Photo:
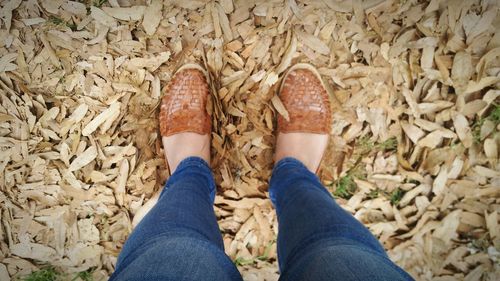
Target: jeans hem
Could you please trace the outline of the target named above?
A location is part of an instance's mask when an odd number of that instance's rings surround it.
[[[291,157],[285,157],[276,163],[273,169],[269,187],[269,196],[272,203],[276,210],[280,209],[279,208],[277,201],[278,194],[281,192],[287,192],[283,190],[283,186],[287,186],[291,184],[289,182],[295,181],[299,179],[305,179],[312,182],[316,185],[318,185],[324,188],[320,181],[318,177],[307,168],[302,162],[295,158]],[[299,172],[294,173],[293,177],[287,177],[282,175],[282,173],[287,173],[287,170],[294,170],[295,168]]]
[[[177,167],[174,173],[170,177],[165,184],[160,196],[161,197],[171,185],[174,182],[179,178],[182,178],[187,172],[192,173],[199,173],[207,177],[208,182],[208,186],[210,195],[210,199],[213,205],[215,200],[216,190],[217,190],[210,165],[203,159],[199,157],[195,156],[191,156],[182,160]]]

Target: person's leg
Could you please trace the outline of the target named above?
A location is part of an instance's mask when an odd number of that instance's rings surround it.
[[[277,212],[279,225],[278,238],[278,257],[282,280],[413,280],[410,276],[390,261],[377,239],[358,221],[338,205],[327,190],[323,187],[318,178],[299,161],[293,158],[284,158],[277,163],[274,169],[270,184],[270,196]]]
[[[411,280],[410,276],[390,261],[380,243],[362,224],[336,204],[330,193],[324,188],[315,174],[320,163],[328,142],[328,136],[331,126],[331,113],[328,93],[319,73],[312,65],[298,64],[291,68],[284,78],[280,93],[280,97],[288,113],[288,119],[278,116],[278,133],[275,157],[276,162],[270,183],[269,194],[277,213],[279,225],[278,238],[278,259],[281,272],[281,280],[308,280],[312,281],[327,280]]]
[[[213,209],[213,202],[215,194],[215,185],[210,168],[203,159],[196,157],[191,157],[182,161],[168,181],[157,203],[138,225],[128,239],[119,257],[116,268],[111,280],[241,280],[238,270],[224,252],[222,239]]]
[[[242,280],[239,272],[224,251],[222,238],[217,223],[213,207],[216,190],[214,180],[208,163],[210,159],[210,118],[206,110],[209,89],[204,70],[195,65],[184,65],[173,77],[162,100],[160,115],[160,131],[168,165],[173,173],[159,197],[154,197],[142,208],[134,222],[140,221],[126,242],[117,262],[116,269],[110,280]]]

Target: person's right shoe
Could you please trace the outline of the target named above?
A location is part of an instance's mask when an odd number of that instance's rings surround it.
[[[317,172],[328,143],[328,139],[332,120],[329,94],[323,81],[319,73],[312,65],[301,63],[295,65],[285,74],[280,91],[279,96],[289,115],[289,121],[279,114],[278,119],[278,132],[275,156],[275,163],[286,157],[292,157],[299,160],[313,173]]]

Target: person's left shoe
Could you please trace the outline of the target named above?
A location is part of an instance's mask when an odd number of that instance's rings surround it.
[[[207,110],[207,104],[210,94],[207,75],[204,69],[200,66],[196,64],[186,64],[179,69],[174,75],[168,85],[161,103],[159,118],[160,128],[165,155],[169,168],[171,174],[173,174],[180,162],[188,157],[194,156],[199,157],[210,163],[210,144],[211,120]],[[138,210],[134,217],[132,224],[134,228],[142,219],[156,204],[162,190],[160,190]]]
[[[210,159],[210,142],[211,120],[206,108],[210,94],[207,76],[204,70],[199,65],[193,64],[186,64],[177,71],[170,82],[162,99],[159,118],[162,140],[170,171],[173,174],[178,164],[184,159],[191,156],[196,156],[202,158],[209,163]]]

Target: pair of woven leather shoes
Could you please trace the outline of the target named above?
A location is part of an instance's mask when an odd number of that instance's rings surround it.
[[[331,113],[329,95],[318,71],[312,65],[300,63],[295,65],[286,73],[281,86],[279,96],[289,115],[288,121],[282,116],[278,115],[278,133],[301,133],[328,134],[331,126]],[[180,68],[174,75],[167,88],[161,103],[161,107],[159,119],[161,136],[167,137],[184,132],[191,132],[203,135],[211,133],[211,120],[205,108],[210,94],[207,76],[205,70],[196,64],[187,64]]]

